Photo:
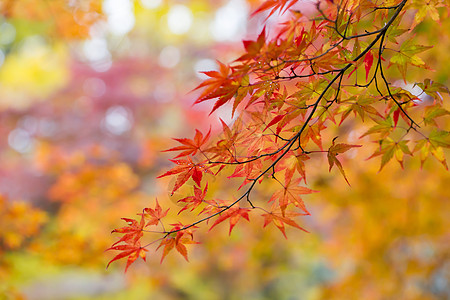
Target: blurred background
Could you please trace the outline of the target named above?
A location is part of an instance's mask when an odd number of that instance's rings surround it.
[[[160,152],[174,145],[172,137],[192,137],[195,128],[217,132],[219,118],[230,120],[229,111],[226,107],[209,116],[209,103],[193,106],[197,93],[193,90],[206,76],[198,72],[216,69],[216,58],[227,63],[240,56],[241,40],[255,38],[262,28],[264,17],[247,18],[261,1],[239,0],[39,0],[0,0],[0,299],[370,299],[450,299],[450,188],[450,176],[438,161],[427,160],[421,169],[419,158],[405,159],[405,170],[392,162],[378,174],[379,160],[366,160],[372,149],[354,151],[344,165],[352,188],[334,171],[329,174],[325,159],[314,160],[308,172],[310,187],[321,192],[304,198],[312,215],[298,220],[310,233],[288,230],[288,240],[275,228],[262,229],[261,222],[252,222],[236,227],[230,237],[225,223],[196,237],[203,244],[189,249],[190,263],[173,253],[160,265],[160,253],[149,252],[147,262],[136,262],[125,275],[123,261],[104,268],[114,254],[104,252],[117,238],[109,233],[122,225],[121,217],[133,217],[144,207],[153,207],[156,196],[166,206],[177,206],[168,196],[168,181],[154,179],[170,166],[170,154]],[[438,45],[423,57],[435,71],[412,70],[420,80],[427,76],[449,85],[449,60],[449,20],[439,24],[424,22],[414,30],[425,44]],[[236,194],[224,182],[216,181],[211,188],[224,197]],[[362,125],[354,124],[353,143],[367,129]],[[444,118],[440,127],[449,128],[449,121]]]

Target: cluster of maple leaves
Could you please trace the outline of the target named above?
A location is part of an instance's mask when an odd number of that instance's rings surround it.
[[[421,94],[413,94],[403,86],[395,86],[388,80],[387,67],[396,66],[405,84],[407,80],[407,67],[429,68],[417,55],[430,47],[415,44],[414,40],[403,36],[408,33],[429,14],[434,21],[440,19],[435,7],[446,5],[440,2],[424,13],[418,1],[318,1],[315,16],[302,15],[300,0],[271,0],[263,3],[254,13],[272,15],[278,11],[289,15],[289,19],[278,25],[273,38],[268,38],[267,29],[263,29],[255,41],[244,41],[245,53],[230,64],[219,63],[219,70],[203,72],[209,77],[196,88],[201,91],[196,103],[215,100],[212,111],[232,102],[232,115],[239,115],[231,125],[222,121],[222,135],[211,141],[211,133],[196,131],[193,139],[185,138],[174,139],[179,145],[165,151],[178,153],[172,161],[176,166],[159,177],[171,176],[175,178],[172,195],[192,181],[192,193],[177,201],[183,206],[178,213],[198,211],[202,218],[191,224],[177,223],[166,229],[163,219],[169,213],[156,202],[155,208],[144,208],[139,220],[122,218],[129,225],[112,231],[124,235],[108,249],[121,251],[109,263],[128,256],[127,268],[139,257],[145,258],[146,248],[157,241],[163,250],[162,259],[174,248],[188,260],[186,244],[195,244],[193,235],[199,224],[213,220],[210,230],[228,219],[230,233],[241,218],[250,221],[250,215],[260,214],[264,228],[272,223],[285,235],[285,225],[307,231],[296,222],[296,217],[310,214],[301,196],[316,192],[300,184],[306,184],[306,164],[311,157],[326,154],[330,172],[335,165],[349,185],[342,163],[346,151],[363,146],[336,142],[338,137],[328,140],[321,138],[342,125],[351,116],[372,126],[361,136],[370,136],[379,146],[371,157],[381,156],[381,170],[394,156],[403,168],[403,156],[418,153],[422,164],[431,154],[447,168],[443,148],[450,148],[450,132],[440,128],[438,118],[450,114],[443,106],[441,94],[450,92],[445,86],[428,79],[416,85],[422,90]],[[216,176],[228,173],[230,178],[241,178],[240,195],[229,201],[208,198],[208,183],[205,174]],[[252,199],[252,192],[263,180],[272,180],[278,184],[278,188],[269,199]],[[159,233],[162,237],[146,245],[140,244],[145,232]],[[407,10],[415,13],[412,19],[405,18]]]

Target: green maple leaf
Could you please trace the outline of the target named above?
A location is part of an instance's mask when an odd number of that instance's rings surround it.
[[[414,40],[406,40],[401,46],[397,53],[392,56],[389,63],[397,65],[398,68],[404,80],[405,80],[406,76],[407,66],[408,64],[413,65],[417,67],[428,68],[424,61],[418,56],[416,54],[420,53],[428,49],[432,48],[432,46],[414,45]]]

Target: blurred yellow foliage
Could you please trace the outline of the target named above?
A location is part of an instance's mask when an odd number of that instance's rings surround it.
[[[20,247],[24,242],[28,238],[39,233],[39,230],[43,224],[47,222],[47,214],[43,211],[33,207],[28,203],[21,201],[10,201],[4,196],[0,195],[0,252],[5,249],[15,249]]]
[[[49,195],[51,199],[63,202],[84,202],[90,199],[96,199],[101,198],[105,201],[113,201],[125,195],[139,184],[139,178],[133,173],[129,165],[122,163],[117,163],[110,165],[99,166],[88,164],[84,165],[78,170],[70,170],[59,177],[57,181],[49,191]]]
[[[56,90],[63,87],[67,82],[69,78],[69,73],[67,68],[68,58],[67,48],[60,44],[51,46],[45,43],[42,37],[34,36],[25,40],[22,45],[20,51],[8,55],[3,65],[0,69],[0,108],[8,108],[23,109],[37,101],[41,101],[47,97]]]

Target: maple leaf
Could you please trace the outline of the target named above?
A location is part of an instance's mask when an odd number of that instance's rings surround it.
[[[435,147],[432,147],[431,152],[431,153],[444,167],[448,172],[448,167],[444,153],[443,148],[439,146]]]
[[[443,6],[438,0],[416,0],[412,2],[412,7],[416,8],[417,10],[416,14],[414,16],[414,21],[412,25],[411,26],[411,30],[413,29],[427,17],[425,16],[430,16],[432,20],[436,22],[440,20],[439,12],[438,12],[437,8]]]
[[[210,129],[204,138],[203,134],[200,131],[196,129],[196,133],[193,140],[185,138],[175,138],[174,140],[182,144],[184,146],[179,146],[165,150],[162,152],[177,151],[183,151],[174,158],[177,158],[190,155],[194,156],[198,151],[202,151],[200,149],[208,140],[209,139],[211,130]]]
[[[380,134],[380,138],[384,138],[388,136],[392,131],[394,128],[393,119],[389,116],[385,118],[387,119],[376,119],[375,122],[379,124],[372,127],[359,138],[361,138],[367,135],[378,133]]]
[[[260,155],[266,153],[272,152],[276,150],[276,146],[274,142],[273,135],[267,134],[265,134],[261,132],[255,132],[252,136],[245,140],[248,144],[248,147],[246,152],[248,157],[255,157]]]
[[[420,53],[428,49],[432,48],[432,46],[414,45],[414,41],[412,40],[406,40],[400,47],[396,54],[391,57],[390,62],[392,64],[396,64],[405,82],[406,78],[407,65],[410,64],[415,66],[424,68],[428,68],[420,57],[419,58],[416,54]]]
[[[435,118],[442,116],[449,115],[450,115],[450,112],[441,106],[436,104],[431,106],[426,107],[424,116],[423,118],[425,125],[433,125],[437,127],[438,127],[437,122],[436,124]]]
[[[409,29],[404,29],[398,28],[400,21],[400,19],[396,19],[398,20],[394,21],[393,26],[392,26],[387,30],[386,37],[389,41],[393,43],[398,44],[398,43],[397,39],[403,35],[405,33],[409,31]]]
[[[271,123],[276,124],[274,123],[278,123],[275,131],[278,136],[283,129],[285,127],[299,116],[304,115],[304,111],[295,107],[285,109],[282,113],[279,114],[280,118],[276,117],[273,119]],[[300,128],[300,126],[296,126],[294,130],[298,128]],[[292,131],[289,128],[288,131]]]
[[[145,227],[152,225],[157,225],[160,221],[162,218],[166,216],[169,210],[168,208],[164,213],[156,198],[156,204],[155,209],[149,208],[145,208],[143,212],[144,219],[148,219],[147,223]]]
[[[345,144],[339,143],[341,144],[335,144],[335,139],[333,139],[332,144],[329,149],[327,154],[329,165],[329,172],[335,164],[337,166],[347,183],[350,187],[350,184],[346,176],[343,168],[341,162],[337,159],[337,155],[341,153],[343,153],[353,148],[357,147],[361,147],[363,145],[355,145]]]
[[[368,97],[364,92],[358,96],[356,102],[354,102],[355,96],[342,103],[342,107],[338,108],[337,112],[342,113],[341,122],[340,120],[339,126],[347,118],[349,114],[353,111],[355,115],[359,115],[362,121],[364,122],[366,113],[370,116],[376,116],[382,118],[380,114],[372,105],[379,101],[379,100],[373,97]]]
[[[145,223],[145,219],[142,213],[141,215],[141,219],[139,223],[136,219],[122,218],[121,219],[128,223],[129,226],[126,226],[118,229],[114,229],[111,233],[124,233],[124,237],[123,235],[119,240],[115,242],[112,246],[116,245],[122,242],[125,242],[132,245],[137,244],[139,240],[143,235],[143,230]]]
[[[320,133],[322,130],[326,128],[326,127],[322,121],[318,122],[313,125],[307,126],[302,133],[301,144],[302,142],[302,147],[305,147],[308,141],[311,140],[322,150],[323,149],[322,145],[322,141]]]
[[[267,19],[278,10],[282,13],[289,9],[292,6],[298,1],[296,0],[269,0],[264,2],[251,14],[251,18],[252,17],[257,14],[267,10],[272,9],[271,10],[266,19]]]
[[[401,111],[400,107],[396,109],[393,114],[394,128],[397,126],[399,117],[402,112]]]
[[[210,99],[218,98],[213,107],[210,113],[211,114],[220,107],[232,99],[238,92],[242,86],[248,86],[248,77],[243,74],[235,73],[232,68],[218,61],[219,67],[219,71],[211,71],[201,72],[212,78],[207,79],[204,81],[193,90],[204,88],[204,89],[199,98],[194,102],[197,104]],[[247,91],[251,91],[251,89],[244,89],[245,93],[240,93],[239,102],[245,97]],[[237,106],[236,102],[234,106]]]
[[[261,160],[257,160],[243,164],[238,165],[234,171],[233,174],[228,177],[229,178],[239,177],[243,177],[246,179],[242,182],[241,186],[237,189],[240,189],[245,185],[250,182],[260,174],[260,170],[263,164]]]
[[[174,248],[188,261],[188,252],[185,244],[199,244],[193,240],[193,230],[196,226],[189,227],[192,229],[183,229],[184,225],[180,223],[175,224],[171,224],[173,227],[170,232],[168,232],[167,236],[163,239],[157,249],[157,251],[160,247],[164,246],[162,255],[161,262],[162,263],[164,259],[170,251]]]
[[[235,162],[236,160],[235,156],[233,155],[234,151],[232,150],[238,142],[246,137],[242,135],[245,131],[245,128],[243,128],[241,119],[239,118],[233,123],[233,130],[220,118],[223,130],[223,138],[219,139],[216,143],[216,145],[205,150],[205,152],[212,154],[214,159],[220,160],[226,162]]]
[[[188,209],[191,208],[190,212],[191,211],[192,211],[196,208],[202,203],[203,203],[207,192],[208,186],[208,184],[206,184],[205,188],[202,192],[202,189],[196,186],[194,186],[194,195],[183,198],[177,201],[179,202],[183,202],[187,204],[177,213],[179,214],[183,211]]]
[[[285,226],[284,224],[294,227],[303,231],[308,232],[308,231],[298,225],[292,218],[301,215],[301,214],[293,212],[278,213],[276,212],[271,212],[269,213],[261,215],[264,217],[264,223],[263,227],[265,227],[271,223],[273,222],[276,227],[282,232],[285,238],[287,238],[285,230]]]
[[[202,73],[210,77],[197,86],[194,90],[200,89],[201,88],[205,88],[200,96],[196,102],[199,103],[205,100],[204,97],[210,94],[214,91],[220,88],[230,82],[228,76],[231,70],[230,67],[224,64],[219,61],[216,62],[219,64],[219,71],[206,71]]]
[[[254,58],[260,51],[263,46],[264,46],[266,37],[265,31],[265,27],[264,27],[257,39],[256,41],[243,40],[244,49],[248,52],[239,58],[238,57],[237,61],[244,60],[249,60]]]
[[[395,156],[397,160],[403,169],[403,160],[404,154],[413,155],[407,146],[408,140],[404,140],[397,142],[388,137],[380,142],[380,148],[367,159],[377,156],[382,155],[381,164],[379,171],[380,172],[385,165]]]
[[[182,186],[186,183],[188,179],[192,177],[197,186],[200,186],[203,175],[203,173],[207,173],[212,174],[208,167],[206,167],[204,163],[195,164],[189,156],[187,156],[187,160],[169,160],[178,165],[172,169],[156,178],[161,178],[166,176],[178,174],[174,187],[172,191],[172,195]]]
[[[219,224],[227,219],[229,219],[229,223],[230,225],[229,230],[229,234],[231,234],[232,230],[238,221],[242,218],[247,219],[245,220],[249,221],[249,217],[248,212],[251,210],[249,209],[237,207],[231,207],[228,209],[219,216],[209,230],[210,230]]]
[[[416,83],[415,85],[419,86],[423,91],[423,93],[432,97],[439,103],[442,104],[443,97],[442,97],[441,93],[443,93],[450,94],[450,90],[444,85],[438,82],[433,81],[429,79],[425,79],[423,83]]]
[[[373,63],[373,55],[371,51],[370,51],[365,55],[364,62],[366,74],[366,81],[368,80],[368,76]]]
[[[441,130],[436,128],[434,128],[430,133],[428,138],[431,144],[436,147],[440,146],[441,147],[450,148],[450,131]]]
[[[264,129],[263,132],[268,128],[277,123],[281,121],[286,115],[284,114],[277,114],[267,125]],[[279,133],[278,129],[277,131],[277,135]]]
[[[277,165],[277,167],[276,171],[280,171],[286,168],[285,173],[285,184],[288,185],[291,181],[291,180],[296,171],[297,172],[301,175],[303,180],[306,184],[306,178],[305,165],[304,161],[311,159],[307,155],[302,153],[298,155],[296,155],[292,152],[290,152],[281,162],[281,164]]]
[[[425,160],[426,160],[430,153],[443,165],[446,170],[448,170],[448,167],[444,153],[443,148],[450,148],[450,132],[441,130],[435,128],[431,132],[428,138],[422,139],[417,141],[413,152],[419,151],[419,155],[421,162],[422,167]]]
[[[335,50],[337,51],[327,51],[321,54],[316,54],[321,57],[317,59],[312,63],[312,67],[313,67],[315,71],[331,71],[344,64],[348,62],[347,61],[343,59],[339,58],[338,54],[342,51],[338,50]]]
[[[423,140],[418,140],[414,149],[414,152],[419,151],[419,155],[421,162],[421,167],[423,167],[423,164],[428,157],[430,153],[443,165],[446,170],[448,170],[448,167],[445,156],[443,151],[443,147],[437,145],[432,143],[430,139],[421,139]]]
[[[128,256],[127,264],[125,268],[125,272],[126,272],[130,265],[136,261],[138,257],[141,257],[145,262],[146,260],[146,256],[145,252],[148,252],[148,250],[140,246],[140,243],[132,244],[114,246],[107,249],[106,251],[110,250],[114,250],[123,251],[117,255],[111,260],[109,262],[107,266],[107,269],[111,263],[117,260]]]
[[[274,193],[269,201],[275,203],[278,199],[279,207],[284,216],[286,209],[289,204],[293,204],[297,207],[301,209],[304,213],[308,215],[310,214],[307,209],[300,195],[310,194],[316,192],[318,192],[308,188],[298,185],[301,179],[295,179],[297,180],[290,181],[287,185],[276,191]]]

